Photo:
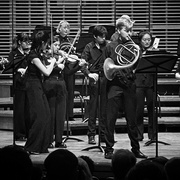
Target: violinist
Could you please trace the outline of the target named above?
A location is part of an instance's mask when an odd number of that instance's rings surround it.
[[[5,74],[10,73],[14,73],[14,81],[13,85],[14,89],[14,130],[15,140],[25,140],[27,136],[25,121],[25,108],[25,84],[26,80],[24,75],[26,71],[27,67],[27,55],[29,52],[31,44],[30,43],[30,39],[28,35],[28,34],[22,32],[22,33],[17,34],[13,39],[11,52],[9,54],[8,59],[9,63],[5,66],[5,68],[3,72]]]
[[[50,125],[51,133],[50,138],[51,136],[51,141],[49,147],[49,148],[53,148],[54,146],[53,142],[55,137],[55,147],[58,148],[66,148],[66,144],[62,142],[62,138],[64,129],[64,124],[66,117],[66,112],[67,94],[66,85],[64,79],[64,73],[63,75],[65,65],[63,61],[64,61],[64,57],[60,51],[59,52],[59,47],[60,45],[58,37],[54,36],[53,41],[51,45],[51,52],[54,56],[58,62],[57,66],[55,67],[54,68],[50,75],[50,76],[44,78],[44,87],[45,91],[48,101],[51,113],[51,121]],[[46,61],[46,65],[50,64],[48,63],[50,62]]]
[[[44,77],[50,75],[53,69],[56,64],[56,59],[52,57],[48,58],[50,63],[48,67],[45,66],[43,60],[43,52],[46,48],[49,40],[49,34],[45,31],[39,31],[34,35],[30,52],[27,59],[28,65],[28,70],[26,73],[26,114],[28,129],[28,134],[24,149],[31,154],[37,155],[41,153],[48,153],[48,149],[50,142],[51,129],[49,128],[51,123],[51,115],[48,102],[44,90],[42,82]]]
[[[67,110],[67,116],[69,121],[74,121],[73,115],[74,116],[73,110],[74,106],[74,96],[75,78],[75,73],[82,68],[83,64],[87,63],[84,61],[83,60],[74,62],[68,61],[68,58],[65,59],[67,59],[66,63],[66,67],[64,73],[64,79],[66,83],[67,93],[68,91]],[[63,20],[59,22],[56,32],[57,31],[60,44],[60,50],[62,50],[68,53],[69,49],[71,46],[73,42],[73,38],[69,37],[70,29],[70,23],[65,20]],[[75,52],[74,46],[71,50],[70,54],[74,54]]]

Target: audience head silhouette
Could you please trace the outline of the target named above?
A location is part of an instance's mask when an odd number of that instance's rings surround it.
[[[169,159],[163,156],[157,156],[159,157],[148,158],[148,160],[150,160],[154,162],[155,163],[156,163],[164,168],[164,166],[167,162],[168,160]]]
[[[76,156],[73,153],[66,149],[57,149],[49,154],[46,158],[44,162],[45,169],[47,174],[46,175],[47,180],[73,180],[71,179],[76,180],[78,176],[78,160]]]
[[[94,162],[90,157],[86,156],[82,156],[84,155],[78,157],[80,157],[81,158],[86,161],[86,162],[88,165],[90,171],[93,176],[94,170],[95,166],[94,168]]]
[[[140,161],[135,165],[135,166],[131,168],[127,175],[127,180],[166,180],[166,178],[163,167],[159,165],[159,164],[148,159]]]
[[[130,169],[131,168],[136,164],[136,158],[132,152],[126,149],[118,149],[118,151],[117,149],[113,155],[111,163],[112,165],[112,170],[114,174],[114,178],[117,180],[123,180]]]
[[[180,178],[180,157],[174,157],[170,159],[169,159],[165,165],[164,168],[165,168],[165,172],[167,176],[167,179],[170,180],[179,180]]]
[[[9,180],[15,179],[22,180],[32,180],[33,166],[33,165],[28,153],[21,148],[17,146],[5,146],[7,147],[3,147],[0,151],[0,163],[1,177],[4,177],[4,179]]]

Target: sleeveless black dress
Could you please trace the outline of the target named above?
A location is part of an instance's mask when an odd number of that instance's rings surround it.
[[[37,51],[31,51],[28,58],[28,67],[26,85],[26,93],[27,97],[26,102],[26,118],[28,129],[28,134],[27,141],[25,145],[25,150],[29,152],[46,153],[48,152],[48,147],[50,143],[50,133],[51,135],[50,122],[51,120],[50,111],[47,99],[43,89],[41,71],[33,64],[31,62],[33,58],[37,58],[42,59],[36,52]]]

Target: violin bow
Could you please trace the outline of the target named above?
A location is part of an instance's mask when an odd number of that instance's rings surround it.
[[[50,14],[50,16],[51,22],[50,20],[51,24],[51,52],[52,58],[54,54],[53,51],[53,44],[52,46],[53,42],[53,27],[52,14]]]
[[[68,57],[77,39],[80,34],[81,30],[80,29],[80,27],[73,41],[67,54]]]

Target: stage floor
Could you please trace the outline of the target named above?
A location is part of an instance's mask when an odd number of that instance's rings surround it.
[[[110,176],[112,175],[111,168],[111,160],[106,159],[104,158],[104,154],[101,150],[101,148],[106,144],[102,143],[99,147],[97,142],[97,146],[92,145],[88,145],[88,140],[86,135],[79,135],[77,136],[69,136],[69,139],[66,140],[67,149],[71,151],[77,156],[86,155],[84,156],[89,156],[95,163],[95,173],[102,178],[105,177]],[[164,133],[158,133],[158,140],[164,142],[168,143],[171,145],[166,145],[159,143],[158,144],[154,143],[148,146],[144,146],[144,144],[148,141],[147,137],[147,133],[144,134],[144,140],[140,142],[141,150],[141,151],[149,157],[163,156],[169,159],[176,156],[180,157],[180,133],[178,132],[170,132]],[[116,133],[115,135],[115,139],[117,142],[114,147],[115,150],[120,148],[127,149],[131,150],[130,144],[129,137],[128,139],[127,133]],[[13,132],[11,131],[6,131],[2,130],[4,131],[0,131],[0,147],[2,147],[13,144]],[[36,155],[31,155],[31,158],[34,165],[41,166],[43,169],[43,163],[45,159],[49,153],[44,154]],[[93,147],[95,148],[87,151],[83,150],[88,147]],[[16,144],[21,145],[22,145],[26,142],[16,142]],[[49,149],[49,152],[53,152],[56,148],[52,149]],[[96,136],[96,140],[98,143],[98,136]],[[71,139],[72,138],[77,138],[77,140]],[[137,159],[138,162],[142,159]],[[78,141],[78,140],[82,140],[83,141]]]

